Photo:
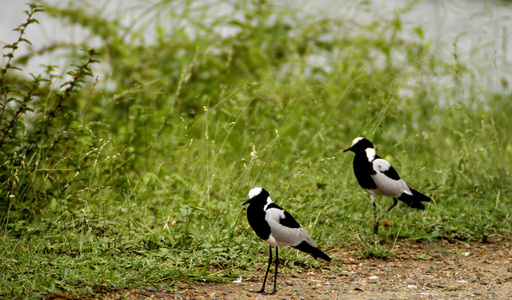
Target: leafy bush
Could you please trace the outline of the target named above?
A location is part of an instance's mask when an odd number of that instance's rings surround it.
[[[11,63],[21,43],[31,43],[23,37],[29,25],[38,22],[34,15],[42,10],[40,5],[30,4],[27,21],[18,27],[19,37],[17,41],[4,47],[9,52],[3,56],[7,58],[6,66],[0,71],[0,92],[2,99],[0,110],[0,155],[6,158],[0,166],[0,176],[2,184],[0,199],[1,212],[0,217],[6,225],[11,219],[27,218],[53,201],[59,203],[71,197],[79,190],[85,188],[83,183],[87,178],[80,172],[85,169],[90,170],[91,164],[86,157],[95,157],[95,144],[101,143],[100,139],[94,136],[86,124],[81,122],[74,103],[78,94],[82,93],[87,77],[92,77],[91,64],[99,62],[93,58],[98,54],[93,50],[86,51],[86,57],[81,64],[73,65],[74,69],[68,72],[64,82],[58,89],[54,88],[56,77],[51,72],[53,67],[48,67],[49,72],[45,75],[36,75],[30,74],[31,78],[18,77],[10,72],[21,69]]]

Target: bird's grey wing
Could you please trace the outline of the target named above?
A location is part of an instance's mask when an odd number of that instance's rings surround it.
[[[271,235],[276,241],[278,245],[284,245],[295,246],[299,244],[304,241],[315,247],[317,246],[310,236],[304,229],[299,226],[295,227],[286,226],[291,224],[298,225],[291,215],[284,210],[280,208],[271,207],[266,210],[266,214],[265,219],[268,223],[270,227],[271,231]]]
[[[377,187],[379,194],[384,196],[395,197],[400,197],[404,193],[411,195],[413,195],[409,187],[405,181],[401,179],[396,171],[389,162],[381,158],[376,158],[372,163],[373,168],[376,173],[371,175]]]

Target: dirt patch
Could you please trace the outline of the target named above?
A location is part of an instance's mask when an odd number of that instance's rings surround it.
[[[356,258],[354,249],[346,249],[337,253],[329,252],[334,261],[324,269],[296,272],[292,275],[285,271],[278,274],[278,292],[274,295],[264,295],[248,292],[261,288],[265,267],[256,273],[246,274],[251,278],[243,278],[242,283],[197,283],[196,288],[184,287],[173,293],[151,288],[143,290],[124,290],[104,295],[105,298],[144,299],[262,299],[266,298],[279,299],[512,299],[512,250],[510,240],[491,243],[444,243],[412,244],[396,246],[397,259],[389,261]],[[269,292],[272,288],[272,280],[266,284]]]

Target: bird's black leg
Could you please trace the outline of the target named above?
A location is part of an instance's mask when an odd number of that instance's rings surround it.
[[[278,254],[278,248],[276,245],[276,253],[275,268],[274,285],[273,291],[269,294],[275,294],[277,291],[276,285],[277,283],[277,279],[278,265],[279,261]]]
[[[373,204],[374,214],[373,233],[373,237],[374,243],[376,246],[377,242],[378,232],[378,227],[379,223],[377,220],[377,211],[376,200],[376,196],[372,195],[371,194]]]
[[[398,204],[398,200],[395,198],[393,198],[393,204],[379,217],[374,221],[374,241],[377,245],[377,242],[375,238],[377,234],[378,230],[378,226],[382,218]],[[374,216],[377,217],[376,210]],[[375,201],[374,203],[374,209],[375,207]]]
[[[250,291],[253,292],[260,293],[264,293],[265,286],[267,277],[272,261],[272,250],[271,252],[272,246],[269,245],[269,260],[267,269],[265,275],[262,287],[260,290],[256,291]],[[276,253],[277,251],[277,246],[276,248]],[[275,287],[274,285],[274,289],[275,290]],[[274,291],[274,293],[276,292]]]

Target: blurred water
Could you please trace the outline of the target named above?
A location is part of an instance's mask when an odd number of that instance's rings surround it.
[[[421,26],[424,30],[426,39],[431,40],[438,54],[452,59],[456,43],[458,57],[461,61],[470,63],[474,71],[482,77],[486,89],[497,91],[510,90],[501,83],[505,80],[512,83],[512,78],[510,70],[512,59],[510,32],[512,28],[512,6],[503,1],[453,0],[425,0],[421,1],[399,0],[305,0],[301,2],[289,0],[282,5],[303,9],[305,15],[312,14],[320,14],[333,18],[357,20],[361,22],[370,22],[380,18],[391,19],[395,10],[402,10],[407,7],[412,7],[402,18],[406,29]],[[85,32],[79,28],[67,26],[43,14],[38,15],[41,26],[31,26],[27,32],[27,37],[37,48],[52,41],[81,41]],[[152,1],[126,0],[87,0],[79,3],[88,3],[90,9],[110,20],[120,15],[128,26],[137,17],[139,12],[151,5]],[[1,44],[12,43],[19,34],[11,30],[27,19],[22,10],[28,9],[25,1],[0,0],[0,40]],[[43,56],[28,67],[28,72],[42,72],[41,64],[54,64],[59,57],[59,52],[51,56]],[[88,47],[98,46],[101,41],[88,41]],[[54,4],[63,3],[59,0],[47,0],[48,3]],[[65,66],[68,62],[61,62]]]

